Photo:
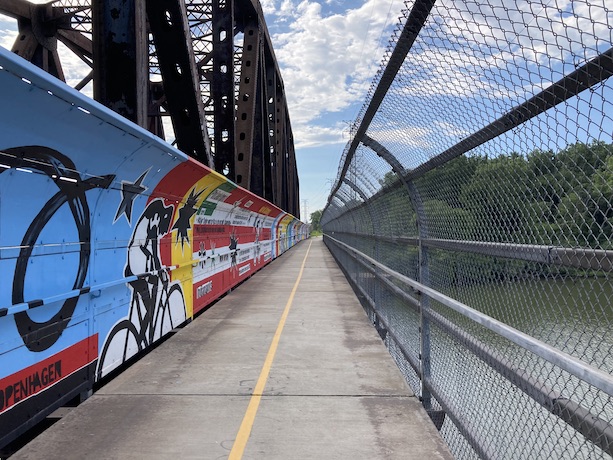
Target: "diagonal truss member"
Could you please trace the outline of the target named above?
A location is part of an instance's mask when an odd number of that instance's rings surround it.
[[[0,13],[17,19],[19,33],[12,50],[65,82],[58,46],[59,41],[91,68],[74,87],[79,90],[91,86],[96,100],[157,135],[164,138],[163,116],[170,118],[178,148],[246,188],[299,217],[298,179],[292,133],[283,84],[261,7],[257,0],[137,0],[59,0],[39,5],[23,0],[0,0]]]

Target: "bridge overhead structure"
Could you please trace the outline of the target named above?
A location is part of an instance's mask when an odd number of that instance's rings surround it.
[[[0,0],[0,13],[17,19],[20,31],[11,50],[65,82],[64,57],[73,52],[85,64],[81,68],[70,66],[70,81],[76,89],[89,89],[96,100],[162,138],[173,138],[180,150],[245,188],[299,217],[298,179],[293,138],[283,83],[259,0],[165,0],[144,2],[135,0],[60,0],[44,4],[34,4],[24,0]],[[172,133],[166,133],[170,128],[163,118],[171,119]]]
[[[609,458],[613,453],[613,311],[613,117],[613,15],[607,1],[582,0],[570,2],[410,0],[402,16],[343,153],[337,178],[321,218],[325,241],[349,277],[386,344],[457,458]]]

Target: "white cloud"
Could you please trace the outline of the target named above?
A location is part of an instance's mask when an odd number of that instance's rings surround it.
[[[260,3],[262,7],[262,9],[265,15],[269,15],[274,14],[274,13],[276,9],[274,0],[261,0]]]
[[[10,50],[12,47],[15,39],[17,35],[17,21],[4,15],[0,15],[0,46]]]
[[[298,137],[295,132],[297,124],[292,121],[292,125],[294,133],[295,147],[298,148],[304,148],[328,145],[339,144],[341,145],[346,143],[348,139],[347,132],[347,125],[342,123],[336,123],[330,126],[323,126],[313,123],[300,126],[301,131]]]
[[[390,8],[395,2],[398,9],[402,4],[400,0],[371,0],[350,2],[355,8],[343,10],[343,3],[335,0],[260,0],[271,30],[283,32],[272,35],[272,41],[282,72],[297,147],[344,143],[343,132],[345,124],[328,121],[326,115],[337,113],[362,102],[378,66],[382,52],[378,47],[382,31],[390,19],[394,24],[396,13],[389,17]],[[73,87],[89,72],[89,68],[73,54],[60,48],[63,68],[69,84]],[[0,30],[0,45],[10,48],[17,32],[15,21],[5,18],[15,24],[12,31]],[[383,36],[386,40],[390,32],[386,31]]]
[[[305,0],[294,6],[290,0],[265,0],[264,6],[274,19],[287,17],[290,6],[293,19],[287,31],[273,35],[272,40],[282,73],[296,142],[298,146],[330,143],[333,129],[339,129],[336,138],[340,143],[343,126],[316,126],[323,115],[341,111],[363,100],[380,60],[381,52],[378,48],[379,37],[388,20],[389,4],[376,0],[368,0],[359,7],[339,13],[324,14],[321,3]]]
[[[276,21],[280,21],[284,22],[294,17],[297,8],[295,2],[291,0],[261,0],[261,4],[265,15],[274,17]]]

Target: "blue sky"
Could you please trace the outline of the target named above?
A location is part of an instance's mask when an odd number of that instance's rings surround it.
[[[401,0],[342,1],[338,0],[317,1],[305,0],[262,0],[262,5],[284,81],[294,134],[300,179],[300,200],[307,200],[308,213],[324,208],[331,185],[336,177],[341,154],[348,139],[349,127],[357,115],[373,77],[378,69],[384,51],[404,4]],[[304,215],[304,205],[301,201],[301,208]]]
[[[610,0],[573,1],[569,0],[516,0],[510,9],[506,0],[490,0],[485,4],[476,0],[446,0],[435,5],[432,16],[437,25],[429,30],[429,40],[418,41],[406,71],[420,75],[399,93],[398,115],[389,114],[379,124],[371,125],[379,137],[410,167],[452,145],[459,139],[479,129],[525,98],[536,93],[611,46],[611,23],[613,12],[605,6]],[[349,138],[349,127],[358,114],[402,9],[407,7],[402,0],[260,0],[284,81],[294,136],[300,180],[300,197],[307,202],[308,214],[301,200],[302,218],[325,206],[329,191],[336,178],[341,154]],[[569,104],[543,115],[545,127],[553,116],[579,122],[575,133],[559,129],[549,136],[529,138],[536,143],[516,146],[511,132],[498,148],[498,153],[544,148],[559,149],[572,142],[599,139],[609,141],[612,130],[610,87],[595,87],[600,99],[593,101],[587,93],[581,96],[581,113],[589,113],[593,120],[570,113]],[[64,72],[70,85],[75,86],[90,70],[73,55],[64,55],[60,47]],[[17,32],[16,22],[0,15],[0,46],[11,47]],[[400,119],[407,103],[414,107],[411,126],[402,126],[403,136],[398,136],[388,117]],[[472,112],[472,125],[462,114]],[[85,86],[84,92],[91,95],[91,87]],[[420,103],[410,104],[418,96]],[[443,109],[431,110],[434,105]]]
[[[301,212],[305,213],[303,200],[307,200],[308,214],[324,207],[331,186],[336,176],[340,157],[348,138],[348,128],[360,109],[372,79],[377,70],[387,44],[404,4],[402,0],[261,0],[262,6],[284,81],[295,142],[300,181]],[[0,15],[0,46],[11,48],[17,29],[15,21]],[[63,64],[68,83],[74,86],[83,75],[83,64],[77,59],[63,58]]]

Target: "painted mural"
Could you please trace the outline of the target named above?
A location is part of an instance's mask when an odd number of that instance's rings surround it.
[[[233,184],[140,128],[129,123],[0,47],[0,91],[3,103],[0,107],[0,446],[5,444],[60,405],[89,390],[95,382],[193,316],[306,236],[305,225],[266,201]]]

